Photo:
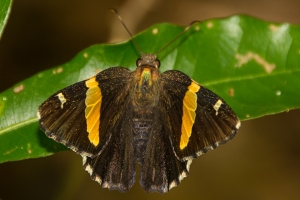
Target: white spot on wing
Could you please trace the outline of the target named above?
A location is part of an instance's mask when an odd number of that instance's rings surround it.
[[[239,120],[238,123],[236,125],[236,129],[239,129],[241,125],[241,122]]]
[[[39,111],[38,110],[37,115],[38,119],[41,119],[41,116]]]
[[[87,160],[87,157],[86,156],[82,156],[83,160],[83,165],[85,165]]]
[[[188,159],[186,166],[188,173],[192,162],[192,159]]]
[[[109,183],[107,182],[103,182],[102,187],[105,188],[109,188]]]
[[[100,184],[102,184],[102,179],[98,176],[96,176],[94,180]]]
[[[198,156],[198,157],[203,154],[203,151],[200,151],[195,154]]]
[[[175,179],[174,182],[173,180],[169,186],[169,190],[170,190],[178,185],[177,184],[177,183]]]
[[[93,170],[91,166],[89,165],[87,165],[85,169],[89,174],[91,177],[93,173]]]
[[[67,101],[66,100],[63,94],[61,93],[60,93],[56,95],[59,99],[61,103],[61,108],[63,108],[63,104]]]
[[[187,177],[187,175],[185,171],[184,171],[180,174],[179,178],[179,182],[180,182],[184,179],[183,178]]]
[[[218,111],[223,102],[219,99],[215,104],[213,107],[215,109],[216,113],[216,115],[218,115]]]

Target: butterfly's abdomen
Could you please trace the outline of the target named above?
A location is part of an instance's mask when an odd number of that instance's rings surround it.
[[[151,129],[151,119],[135,119],[137,118],[133,119],[133,125],[134,129],[133,134],[134,132],[134,145],[135,157],[138,163],[142,163],[145,153],[147,144],[149,139],[149,133]]]

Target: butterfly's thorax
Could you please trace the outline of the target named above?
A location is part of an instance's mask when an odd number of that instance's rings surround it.
[[[135,79],[134,83],[135,85],[134,90],[132,94],[133,112],[133,118],[134,138],[135,156],[138,162],[142,162],[145,152],[146,147],[151,129],[151,125],[154,118],[154,111],[157,105],[159,98],[159,78],[158,80],[159,74],[158,69],[155,67],[147,65],[142,65],[137,68],[135,72]]]
[[[154,106],[157,104],[158,98],[158,93],[159,91],[157,87],[158,87],[158,81],[159,73],[157,68],[150,66],[141,66],[136,69],[135,74],[135,83],[133,97],[132,96],[134,106],[140,107],[142,109],[146,108],[150,106]]]

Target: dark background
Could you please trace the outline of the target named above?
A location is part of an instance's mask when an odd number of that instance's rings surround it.
[[[135,198],[152,199],[270,199],[300,199],[300,127],[299,123],[300,113],[299,109],[292,111],[243,122],[242,127],[236,138],[223,146],[202,156],[193,162],[189,177],[185,178],[181,184],[165,195],[144,193],[137,181],[133,188],[127,193],[121,193],[101,188],[96,182],[90,180],[89,175],[81,168],[81,157],[70,151],[43,158],[0,164],[0,200],[13,199],[131,199]],[[156,23],[163,22],[168,22],[185,25],[194,20],[202,20],[242,13],[247,14],[269,21],[300,24],[300,0],[248,0],[244,1],[232,0],[131,0],[124,1],[110,0],[62,0],[58,1],[48,0],[15,0],[12,9],[11,14],[0,43],[0,92],[12,86],[18,82],[33,75],[38,72],[67,62],[80,51],[94,44],[128,40],[129,37],[114,15],[109,11],[110,7],[117,8],[133,34],[137,33]]]

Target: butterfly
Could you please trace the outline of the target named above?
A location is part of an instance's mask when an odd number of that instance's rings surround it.
[[[46,134],[50,138],[65,145],[83,157],[83,167],[90,175],[92,179],[96,181],[104,188],[126,192],[134,185],[136,173],[136,165],[141,164],[140,177],[140,183],[145,192],[154,192],[165,193],[180,183],[188,174],[193,159],[222,144],[234,137],[241,124],[237,116],[225,101],[213,92],[194,81],[188,75],[176,70],[171,70],[159,73],[160,62],[155,54],[142,54],[136,63],[137,67],[134,72],[122,67],[111,67],[86,80],[76,83],[57,92],[40,105],[38,113],[40,127]]]

